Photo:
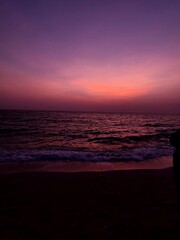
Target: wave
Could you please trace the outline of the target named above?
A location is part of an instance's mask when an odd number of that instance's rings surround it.
[[[12,134],[16,133],[29,132],[29,129],[27,128],[21,127],[23,128],[6,128],[0,129],[0,134]]]
[[[39,136],[43,133],[40,130],[36,129],[30,129],[25,127],[22,127],[18,128],[6,128],[0,129],[0,135],[3,136],[7,137],[18,136],[32,136],[36,137],[37,135]]]
[[[167,139],[170,137],[170,134],[166,132],[162,133],[160,133],[152,135],[142,135],[138,136],[136,135],[132,136],[120,137],[100,137],[92,138],[87,141],[92,142],[93,142],[105,144],[113,144],[120,143],[125,142],[123,143],[139,142],[152,141],[160,139],[162,140],[162,138]]]
[[[148,123],[143,125],[146,127],[173,127],[173,124],[157,123]]]
[[[23,149],[15,150],[1,150],[0,162],[11,162],[34,161],[68,161],[103,162],[111,162],[134,161],[142,161],[163,156],[172,156],[173,152],[173,147],[166,147],[162,145],[152,146],[139,147],[129,148],[127,147],[123,149],[114,151],[85,151],[79,150],[81,151],[69,150],[21,150]]]

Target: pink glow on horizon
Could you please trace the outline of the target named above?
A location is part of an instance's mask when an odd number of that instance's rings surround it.
[[[92,108],[97,104],[108,104],[109,100],[114,106],[114,102],[127,100],[128,105],[130,101],[135,103],[142,102],[142,98],[147,99],[151,96],[159,102],[171,101],[170,98],[177,102],[179,98],[179,89],[176,87],[179,80],[179,76],[175,65],[171,60],[171,64],[166,61],[160,63],[162,64],[152,64],[148,59],[148,63],[142,63],[133,64],[129,62],[129,66],[125,65],[119,68],[115,66],[110,66],[106,67],[106,62],[104,67],[95,65],[91,63],[81,63],[69,65],[60,72],[59,72],[58,68],[54,73],[46,74],[39,73],[31,74],[21,70],[15,69],[7,64],[2,65],[4,70],[4,74],[1,74],[1,100],[8,106],[13,105],[16,101],[23,108],[27,106],[32,106],[32,108],[36,101],[40,109],[46,105],[55,106],[55,108],[66,106],[66,103],[73,106],[78,106],[86,104]],[[165,77],[172,81],[156,81],[161,79],[161,73],[166,69],[168,70],[168,66],[170,70],[169,70]],[[20,104],[22,100],[24,105]],[[48,100],[50,104],[46,104]]]
[[[65,110],[72,110],[125,111],[152,111],[156,108],[156,112],[163,110],[169,112],[179,113],[180,93],[180,54],[179,16],[180,5],[177,1],[175,4],[162,0],[157,4],[156,0],[149,3],[143,1],[139,5],[130,0],[109,3],[105,1],[102,6],[97,0],[88,5],[70,0],[70,4],[59,1],[52,2],[48,0],[41,1],[36,4],[23,2],[20,4],[17,0],[7,3],[0,3],[1,18],[0,25],[2,33],[0,64],[0,108],[50,109]]]

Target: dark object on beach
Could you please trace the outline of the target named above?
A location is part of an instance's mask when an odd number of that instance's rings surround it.
[[[178,203],[178,211],[180,215],[180,130],[179,130],[173,134],[170,138],[170,142],[172,145],[172,146],[176,148],[173,155],[173,169],[175,182],[177,191]]]
[[[176,131],[170,138],[170,142],[172,146],[176,148],[180,148],[180,130]]]

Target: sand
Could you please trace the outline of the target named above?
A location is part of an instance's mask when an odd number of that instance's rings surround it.
[[[0,239],[4,240],[19,239],[41,239],[45,240],[50,239],[74,239],[82,240],[91,239],[95,240],[108,239],[136,239],[140,240],[157,239],[161,240],[166,239],[171,240],[176,239],[180,239],[180,228],[178,216],[176,210],[176,193],[173,179],[172,168],[168,168],[159,170],[128,170],[120,171],[70,172],[22,171],[17,171],[16,167],[14,172],[1,171],[0,178]]]

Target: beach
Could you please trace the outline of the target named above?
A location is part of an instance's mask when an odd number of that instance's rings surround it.
[[[0,179],[1,199],[0,197],[0,239],[70,239],[158,239],[180,239],[180,233],[178,217],[176,209],[176,193],[173,178],[172,168],[156,169],[144,169],[105,171],[93,171],[69,172],[47,171],[32,170],[26,171],[24,167],[20,169],[16,166],[13,171],[9,172],[1,168]]]

